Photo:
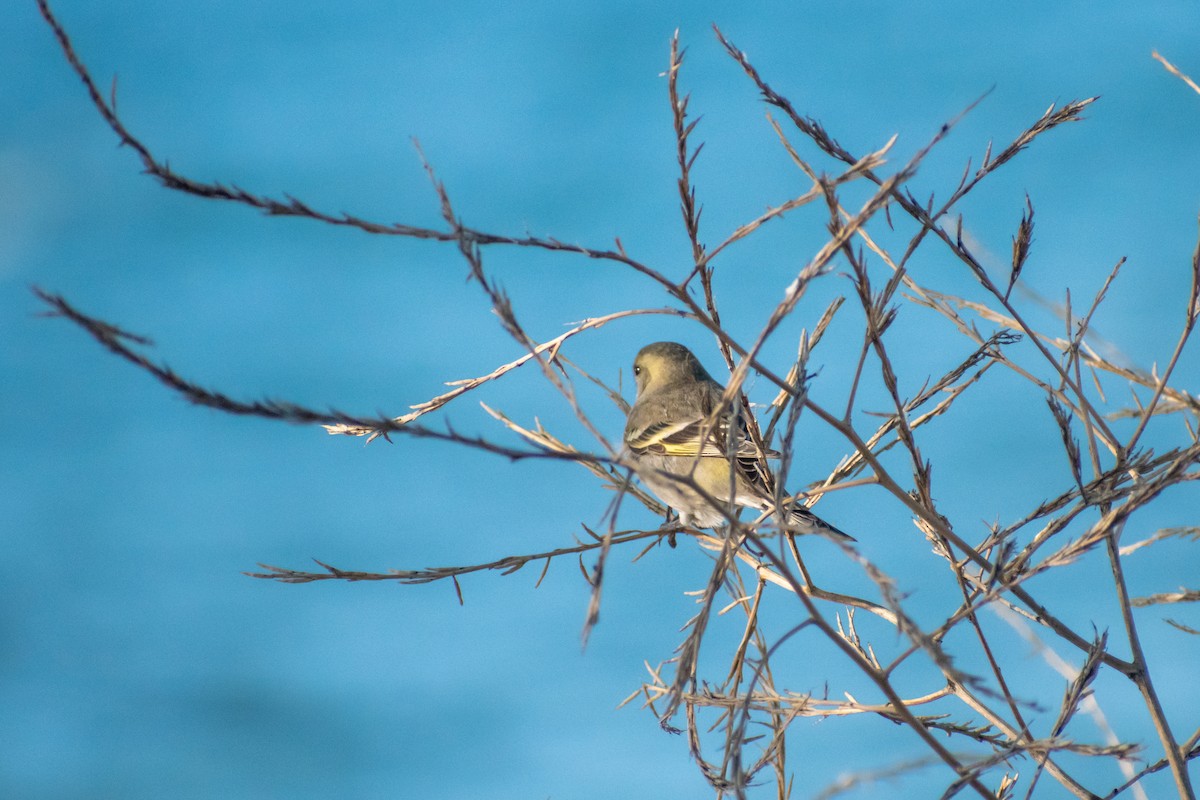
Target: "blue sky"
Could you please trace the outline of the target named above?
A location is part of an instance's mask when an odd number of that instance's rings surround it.
[[[562,561],[536,590],[537,569],[465,578],[462,608],[451,585],[327,584],[288,586],[243,577],[258,561],[304,569],[314,557],[347,569],[379,570],[479,562],[566,546],[602,517],[611,496],[577,466],[507,460],[426,441],[363,442],[192,407],[41,310],[29,285],[62,293],[84,310],[155,339],[154,355],[197,382],[247,400],[265,396],[354,412],[394,414],[518,356],[453,247],[361,234],[170,193],[154,183],[91,108],[32,3],[24,2],[0,35],[0,325],[4,448],[0,462],[0,640],[0,794],[25,797],[523,797],[702,796],[708,791],[680,738],[663,733],[649,711],[616,708],[674,648],[710,563],[690,547],[614,556],[600,623],[584,652],[578,639],[589,593],[574,562]],[[899,134],[890,165],[902,164],[948,120],[988,93],[919,170],[913,192],[944,197],[992,139],[1003,145],[1054,103],[1100,94],[1083,122],[1052,131],[964,202],[967,232],[1002,271],[1028,193],[1036,209],[1035,247],[1024,278],[1042,297],[1086,303],[1121,256],[1129,261],[1095,324],[1132,364],[1164,363],[1175,340],[1200,206],[1200,100],[1149,56],[1154,48],[1195,76],[1199,11],[1194,3],[1010,5],[814,3],[517,4],[501,12],[491,3],[206,4],[56,2],[55,9],[101,85],[114,75],[125,124],[179,172],[374,220],[438,226],[438,207],[411,141],[417,137],[467,225],[496,233],[546,235],[605,248],[618,236],[632,255],[670,274],[683,274],[690,256],[680,219],[665,71],[673,31],[688,49],[682,80],[705,147],[694,173],[707,242],[807,187],[776,142],[754,88],[713,38],[715,21],[772,84],[855,153],[869,152]],[[1045,448],[1051,420],[1016,380],[1000,379],[922,443],[936,463],[941,510],[975,539],[989,520],[1010,520],[1062,485],[1061,451]],[[611,264],[521,250],[488,249],[483,257],[533,337],[547,340],[578,319],[667,301],[644,280]],[[727,252],[716,281],[728,327],[747,340],[825,235],[821,213],[798,213]],[[873,489],[830,495],[819,507],[921,600],[921,569],[934,569],[905,515]],[[512,443],[476,400],[593,448],[559,397],[532,371],[518,371],[446,410],[456,429]],[[643,316],[574,340],[569,357],[614,384],[643,343],[670,338],[690,344],[715,375],[721,363],[709,335],[687,322]],[[892,346],[948,368],[964,349],[942,321],[905,307]],[[809,796],[838,777],[829,723],[796,726],[797,796]],[[857,344],[849,321],[817,354],[816,400],[841,403]],[[835,275],[817,285],[763,354],[786,369],[798,336],[850,282]],[[1048,592],[1076,625],[1111,625],[1111,609],[1079,592],[1105,565],[1086,561]],[[845,452],[844,442],[807,419],[805,463],[793,467],[793,483],[821,479]],[[796,690],[816,690],[845,667],[825,645],[797,645]],[[1131,577],[1153,592],[1188,584],[1196,561],[1182,557]],[[1171,497],[1138,530],[1194,523],[1195,491]],[[921,753],[917,741],[858,722],[864,755],[888,741],[898,761]],[[959,266],[932,252],[921,274],[948,291],[971,291]],[[599,393],[583,393],[589,411],[614,441],[623,418]],[[1195,648],[1148,613],[1152,648]],[[813,543],[815,563],[837,571],[836,554]],[[1165,668],[1163,684],[1183,687],[1187,670]],[[1057,680],[1031,655],[1029,680]],[[910,391],[933,369],[914,357]],[[652,526],[655,519],[629,508],[623,524]],[[1036,323],[1061,331],[1052,314],[1033,312]],[[1177,374],[1198,375],[1191,352]]]

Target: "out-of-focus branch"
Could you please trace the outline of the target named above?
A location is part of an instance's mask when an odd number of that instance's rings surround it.
[[[314,559],[325,571],[320,572],[300,570],[261,564],[265,572],[244,572],[249,577],[273,580],[285,583],[306,583],[325,580],[362,581],[393,581],[403,584],[423,584],[484,571],[498,571],[503,575],[513,574],[532,562],[544,561],[545,565],[538,579],[539,585],[553,560],[568,555],[576,555],[596,550],[602,546],[602,538],[587,530],[593,541],[543,552],[506,557],[495,561],[467,566],[436,567],[412,570],[398,569],[380,572],[345,570]],[[668,533],[679,533],[678,527],[659,530],[643,531],[639,530],[618,532],[613,538],[614,546],[654,538],[661,539]]]
[[[196,404],[234,415],[251,416],[293,423],[368,429],[383,435],[395,433],[413,437],[451,442],[514,459],[539,458],[578,462],[615,463],[614,459],[594,454],[545,450],[523,450],[494,443],[481,437],[463,435],[452,430],[440,431],[412,423],[399,424],[390,417],[370,418],[353,415],[335,410],[319,411],[291,402],[274,400],[238,401],[220,392],[207,389],[183,377],[164,364],[156,363],[131,348],[126,342],[142,345],[149,344],[148,338],[131,334],[112,324],[87,315],[75,308],[62,297],[35,287],[33,291],[54,310],[47,315],[64,317],[77,324],[111,352],[148,373],[161,383]]]

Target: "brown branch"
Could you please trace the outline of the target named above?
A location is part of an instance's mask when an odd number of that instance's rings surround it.
[[[297,424],[312,424],[368,429],[383,435],[396,433],[408,436],[456,443],[516,460],[532,458],[611,464],[617,463],[613,458],[593,454],[544,450],[523,450],[496,444],[482,438],[463,435],[449,429],[440,431],[412,423],[399,424],[391,418],[357,416],[335,410],[319,411],[291,402],[276,400],[238,401],[220,392],[207,389],[186,379],[164,364],[154,362],[127,346],[126,341],[144,345],[151,341],[145,337],[135,336],[112,324],[89,316],[70,305],[64,298],[34,287],[33,292],[55,310],[46,315],[64,317],[80,326],[109,351],[148,373],[166,387],[180,394],[193,403],[234,415],[251,416]]]
[[[675,309],[664,308],[660,309],[636,309],[617,312],[598,317],[585,319],[563,334],[534,346],[531,351],[516,359],[500,366],[485,375],[469,379],[449,381],[445,385],[454,387],[452,390],[410,407],[414,411],[391,419],[395,425],[406,425],[426,414],[441,408],[462,395],[498,378],[540,356],[549,353],[551,358],[557,358],[559,348],[569,339],[580,333],[600,328],[612,321],[638,315],[662,315],[689,318],[688,314]],[[379,429],[341,425],[326,425],[326,429],[331,434],[358,436],[368,435],[368,442],[384,434]]]
[[[595,541],[581,543],[575,546],[528,554],[507,557],[494,561],[468,566],[436,567],[411,570],[396,569],[385,572],[376,572],[345,570],[314,559],[325,571],[319,572],[298,570],[264,564],[259,564],[266,572],[244,572],[249,577],[272,580],[284,583],[305,583],[328,580],[359,581],[392,581],[409,585],[423,584],[483,571],[499,571],[504,575],[513,574],[531,562],[546,560],[548,566],[550,561],[568,555],[575,555],[596,550],[602,546],[601,538],[589,533]],[[648,531],[637,530],[620,532],[613,537],[613,545],[619,546],[631,542],[653,538],[661,540],[667,533],[679,533],[679,528],[663,529]],[[546,573],[543,569],[538,584]]]

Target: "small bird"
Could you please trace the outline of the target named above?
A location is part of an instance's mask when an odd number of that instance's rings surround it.
[[[762,457],[778,457],[775,451],[764,452],[747,436],[739,413],[731,448],[728,440],[730,415],[727,409],[719,411],[724,390],[707,372],[690,350],[676,342],[658,342],[644,347],[635,357],[633,369],[638,393],[630,411],[623,439],[638,476],[660,499],[679,512],[681,524],[710,528],[726,522],[730,499],[737,505],[763,511],[774,509],[773,476],[762,468]],[[848,541],[854,538],[819,518],[798,501],[787,510],[787,529],[797,533],[817,533]]]

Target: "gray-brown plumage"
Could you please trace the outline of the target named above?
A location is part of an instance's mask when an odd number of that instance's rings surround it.
[[[712,378],[689,349],[675,342],[660,342],[644,347],[633,361],[638,395],[629,413],[624,438],[628,453],[641,480],[663,501],[678,511],[682,524],[710,527],[726,523],[731,503],[761,511],[774,509],[773,476],[763,469],[763,457],[778,456],[774,451],[764,453],[746,434],[740,415],[735,420],[733,442],[728,437],[730,414],[727,408],[714,416],[725,390]],[[820,519],[799,502],[787,509],[786,528],[795,533],[817,533],[853,541],[853,537]]]

